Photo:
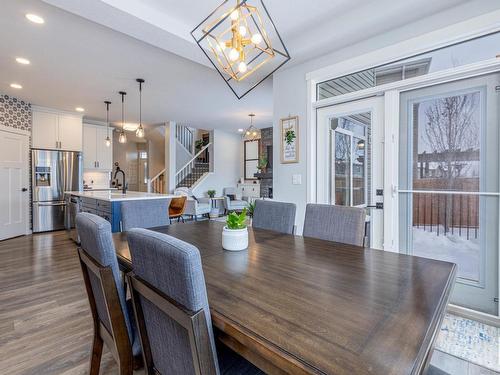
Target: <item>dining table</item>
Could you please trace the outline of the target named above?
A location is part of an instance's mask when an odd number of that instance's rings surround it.
[[[150,229],[174,237],[196,246],[200,252],[212,321],[220,341],[268,374],[378,374],[385,375],[422,374],[426,371],[456,277],[456,264],[436,260],[253,228],[248,227],[249,245],[244,251],[225,251],[222,246],[222,231],[225,223],[209,220],[176,224]],[[120,267],[125,271],[133,271],[133,262],[128,245],[126,231],[112,235]]]

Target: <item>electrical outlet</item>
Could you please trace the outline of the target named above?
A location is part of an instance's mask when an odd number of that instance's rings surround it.
[[[301,185],[302,181],[301,183],[301,174],[294,174],[292,177],[292,184],[295,185]]]

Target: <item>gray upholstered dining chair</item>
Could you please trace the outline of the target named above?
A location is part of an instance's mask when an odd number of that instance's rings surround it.
[[[303,232],[303,237],[310,237],[337,242],[359,246],[363,246],[365,231],[365,226],[366,212],[364,208],[321,204],[307,204]]]
[[[81,246],[78,251],[83,275],[94,324],[94,334],[89,373],[93,375],[98,375],[103,347],[103,342],[108,347],[118,365],[120,374],[132,374],[134,369],[139,368],[142,363],[140,340],[136,333],[131,304],[127,304],[124,280],[120,272],[113,242],[110,223],[101,217],[88,213],[78,213],[76,217],[76,226],[81,242]]]
[[[133,228],[150,228],[169,225],[170,224],[169,215],[169,211],[170,199],[153,199],[149,200],[141,200],[123,201],[121,204],[121,215],[122,231],[127,231]]]
[[[252,227],[256,228],[265,229],[288,234],[293,234],[294,228],[296,208],[296,204],[266,200],[262,200],[260,199],[255,201],[255,207],[252,222]]]
[[[230,356],[230,368],[225,367],[228,361],[217,354],[200,254],[196,247],[173,237],[145,229],[133,229],[127,234],[131,255],[133,272],[127,275],[143,347],[146,374],[220,374],[239,373],[252,374],[261,373],[258,369],[234,353]],[[237,372],[232,372],[231,368],[237,368]],[[226,354],[228,349],[219,351]]]

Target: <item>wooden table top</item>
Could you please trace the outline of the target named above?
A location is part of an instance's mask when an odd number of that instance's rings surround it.
[[[296,236],[249,228],[249,249],[241,252],[231,252],[221,249],[222,222],[202,221],[153,229],[171,235],[197,246],[201,254],[213,324],[233,338],[243,347],[260,355],[280,369],[293,373],[332,374],[420,374],[427,362],[455,280],[456,266],[451,263]],[[125,233],[116,233],[114,237],[117,254],[122,266],[130,270],[131,262]]]

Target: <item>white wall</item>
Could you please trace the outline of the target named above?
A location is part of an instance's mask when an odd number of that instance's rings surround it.
[[[297,204],[297,213],[296,217],[297,233],[301,235],[307,200],[307,144],[306,140],[307,132],[307,114],[308,102],[306,77],[307,73],[357,57],[398,43],[405,40],[425,34],[488,12],[495,8],[500,6],[498,2],[476,0],[439,14],[374,37],[368,38],[362,42],[323,56],[275,73],[273,77],[273,101],[274,105],[273,122],[274,163],[273,170],[273,194],[275,199],[280,201],[293,202]],[[280,164],[280,128],[279,119],[290,116],[299,115],[299,163],[293,164]],[[300,174],[302,179],[302,185],[292,185],[292,178],[293,174]],[[451,36],[442,33],[425,40],[432,39],[436,43],[440,37],[445,40]],[[471,32],[464,23],[463,30],[458,30],[457,34]],[[417,42],[414,46],[415,50],[422,48]]]
[[[176,172],[177,172],[183,167],[192,159],[193,155],[176,139]]]
[[[199,184],[193,188],[194,195],[199,197],[206,196],[207,189],[215,189],[218,195],[222,194],[223,188],[228,187],[236,187],[237,181],[242,176],[243,165],[241,148],[243,147],[241,136],[237,133],[233,133],[215,129],[213,132],[213,151],[210,156],[213,160],[213,166],[214,170]]]

